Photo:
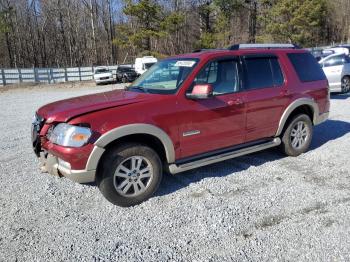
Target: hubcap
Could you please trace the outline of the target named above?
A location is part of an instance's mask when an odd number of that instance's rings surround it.
[[[149,186],[152,180],[153,176],[153,169],[152,165],[150,161],[144,157],[140,156],[133,156],[126,159],[121,163],[120,163],[115,171],[113,180],[114,186],[117,192],[123,196],[128,197],[134,197],[139,195],[145,192]]]
[[[343,92],[348,92],[350,89],[350,79],[346,77],[344,78],[343,78],[342,82],[342,86]]]
[[[307,126],[304,121],[300,121],[296,123],[292,129],[291,134],[291,144],[293,148],[298,149],[302,148],[306,143],[309,137],[309,131]]]

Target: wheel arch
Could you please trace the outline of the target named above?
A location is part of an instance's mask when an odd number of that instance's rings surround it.
[[[87,170],[97,170],[99,163],[103,156],[109,149],[119,143],[128,142],[134,142],[146,144],[156,151],[160,156],[162,161],[166,161],[167,163],[171,163],[175,162],[175,151],[174,146],[172,141],[165,131],[153,125],[147,124],[130,124],[113,129],[102,135],[94,144],[94,148],[88,160],[87,165]]]
[[[303,113],[307,114],[310,118],[312,122],[314,125],[318,124],[317,121],[319,114],[319,109],[317,104],[313,99],[309,98],[301,98],[292,102],[284,111],[280,120],[279,125],[277,131],[275,135],[276,137],[281,135],[286,125],[292,117],[294,117],[296,114]]]

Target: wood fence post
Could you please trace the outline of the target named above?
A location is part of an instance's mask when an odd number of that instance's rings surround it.
[[[5,74],[4,69],[1,69],[2,81],[4,87],[6,84],[6,78]]]
[[[18,68],[19,80],[20,83],[24,82],[23,81],[22,76],[21,69]]]

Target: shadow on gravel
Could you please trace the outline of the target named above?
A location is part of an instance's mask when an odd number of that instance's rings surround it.
[[[240,172],[245,170],[252,166],[259,166],[268,162],[272,162],[285,157],[285,155],[280,152],[278,148],[271,149],[225,161],[189,171],[176,175],[164,174],[164,178],[156,194],[158,196],[167,195],[186,187],[192,183],[194,183],[208,177],[224,177],[234,173]],[[340,138],[350,132],[350,123],[337,120],[327,120],[327,121],[318,126],[314,130],[314,134],[312,143],[309,150],[315,150],[328,142]]]
[[[350,132],[350,123],[338,120],[327,120],[327,121],[315,127],[314,130],[313,140],[310,147],[310,150],[314,150],[328,142],[339,138],[345,135]]]
[[[345,100],[350,98],[350,93],[345,94],[339,93],[332,93],[330,98],[332,99],[339,100]]]

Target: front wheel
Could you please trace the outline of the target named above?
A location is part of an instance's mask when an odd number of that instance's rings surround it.
[[[140,144],[129,143],[111,150],[103,160],[102,165],[102,169],[98,178],[98,186],[101,192],[107,200],[116,205],[126,207],[136,205],[146,200],[152,196],[158,188],[162,178],[162,163],[157,153],[150,147]]]
[[[282,139],[281,149],[286,155],[293,156],[297,156],[307,151],[311,143],[313,134],[313,126],[311,121],[309,117],[305,114],[301,114],[294,117],[289,123],[283,134]]]
[[[350,77],[346,76],[344,77],[343,78],[341,83],[341,87],[342,93],[346,93],[350,91]]]

